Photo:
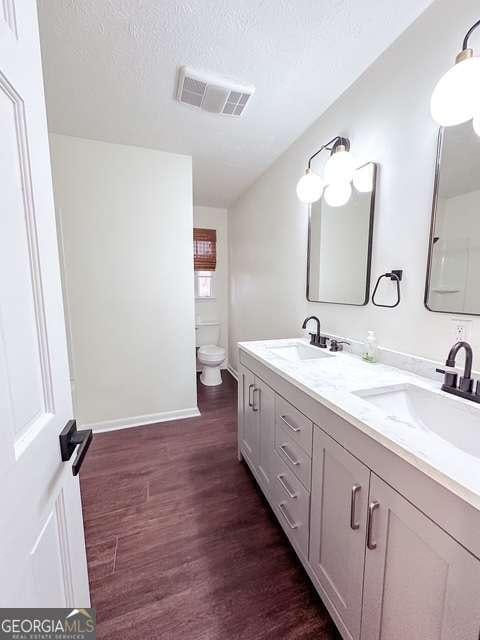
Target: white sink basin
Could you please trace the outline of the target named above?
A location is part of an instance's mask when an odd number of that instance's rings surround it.
[[[333,357],[326,349],[308,345],[300,342],[298,343],[293,343],[288,345],[274,346],[270,347],[269,350],[276,355],[288,360],[296,362]]]
[[[468,405],[448,397],[411,384],[402,384],[353,392],[358,396],[380,408],[392,419],[402,423],[411,428],[433,433],[456,448],[480,459],[480,407],[474,404]]]

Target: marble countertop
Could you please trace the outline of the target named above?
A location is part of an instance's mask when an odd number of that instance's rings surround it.
[[[355,393],[393,385],[411,384],[447,398],[460,410],[474,415],[478,422],[480,440],[480,406],[440,391],[441,377],[436,381],[385,364],[364,362],[359,356],[344,352],[333,353],[330,357],[298,361],[291,361],[270,350],[275,347],[308,342],[296,339],[239,342],[239,348],[260,361],[286,380],[407,461],[449,490],[480,510],[480,459],[457,448],[431,431],[418,429],[396,418]]]

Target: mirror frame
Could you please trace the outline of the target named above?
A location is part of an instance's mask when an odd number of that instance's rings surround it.
[[[360,303],[355,303],[339,302],[323,300],[317,300],[310,298],[310,260],[311,238],[311,228],[312,204],[309,205],[308,230],[307,255],[307,266],[306,295],[307,301],[316,303],[329,304],[335,304],[345,306],[363,306],[367,305],[370,299],[371,277],[371,268],[373,244],[374,218],[378,167],[377,162],[367,162],[357,168],[359,169],[369,164],[373,164],[373,187],[371,193],[368,240],[367,263],[367,269],[365,281],[365,294],[364,301]]]
[[[440,127],[438,132],[436,153],[434,185],[431,216],[428,251],[424,299],[424,304],[427,310],[434,313],[441,313],[455,316],[459,315],[466,316],[480,316],[480,314],[470,313],[463,311],[445,311],[430,308],[428,302],[430,290],[430,282],[432,271],[432,264],[434,241],[433,243],[436,222],[437,218],[437,210],[439,186],[440,181],[441,161],[444,141],[445,127]]]

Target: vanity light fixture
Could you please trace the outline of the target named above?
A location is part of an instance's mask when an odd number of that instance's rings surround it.
[[[335,183],[329,184],[326,188],[324,194],[325,200],[330,206],[335,207],[339,207],[345,205],[349,200],[351,196],[352,190],[350,182],[340,181]]]
[[[310,204],[320,199],[323,194],[327,203],[333,207],[340,207],[347,203],[352,193],[352,180],[356,189],[361,192],[370,192],[373,187],[373,168],[366,165],[356,169],[355,161],[350,150],[350,142],[348,138],[337,136],[323,145],[309,158],[305,174],[298,182],[296,190],[299,200],[306,204]],[[324,150],[330,151],[330,156],[325,166],[323,178],[314,172],[311,167],[312,160]]]
[[[469,29],[464,38],[461,52],[457,55],[454,66],[443,75],[436,85],[431,98],[431,114],[435,121],[442,126],[451,126],[460,124],[474,118],[474,127],[477,134],[480,129],[480,57],[474,55],[473,49],[468,47],[468,40],[475,29],[480,26],[480,19]]]
[[[297,184],[296,191],[298,197],[300,201],[306,204],[312,203],[320,199],[322,195],[324,187],[324,182],[320,176],[312,171],[310,167],[308,167],[304,176],[301,177]]]
[[[349,183],[352,178],[350,171],[353,164],[350,154],[350,141],[346,138],[336,136],[328,142],[320,147],[309,159],[305,173],[298,182],[296,190],[299,200],[306,204],[312,203],[320,199],[326,185],[330,183],[332,178],[335,178],[337,183],[343,183],[342,187],[345,191],[345,183]],[[311,161],[324,150],[328,150],[331,154],[325,168],[325,179],[323,179],[311,169]],[[342,200],[342,197],[338,197],[333,199]],[[327,181],[327,175],[331,177]],[[334,160],[334,156],[339,156]],[[331,206],[341,206],[333,204]],[[348,201],[349,195],[345,201]]]

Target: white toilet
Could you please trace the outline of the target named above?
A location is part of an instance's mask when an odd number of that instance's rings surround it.
[[[200,376],[200,381],[207,386],[214,386],[222,384],[221,373],[221,366],[225,359],[225,349],[217,345],[220,335],[220,326],[218,322],[196,322],[196,336],[197,356],[198,360],[202,366],[202,372]]]

